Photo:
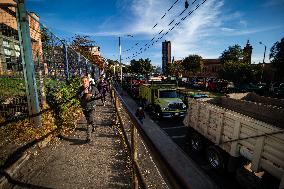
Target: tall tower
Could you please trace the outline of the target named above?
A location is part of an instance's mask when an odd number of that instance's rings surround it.
[[[166,74],[167,72],[167,65],[171,63],[171,42],[169,41],[164,40],[166,41],[162,42],[162,70],[163,74]]]
[[[253,49],[249,42],[249,40],[247,40],[247,43],[245,47],[243,48],[244,58],[243,57],[244,62],[245,62],[249,64],[251,64],[251,60],[252,50]]]

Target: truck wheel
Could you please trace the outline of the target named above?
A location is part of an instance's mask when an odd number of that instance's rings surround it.
[[[190,144],[192,149],[196,151],[200,151],[199,152],[203,150],[204,148],[204,143],[201,136],[198,133],[194,132],[190,134]]]
[[[261,179],[256,176],[251,172],[250,172],[243,167],[240,167],[236,172],[236,179],[240,185],[244,188],[249,189],[264,189],[263,184]]]
[[[225,164],[222,152],[217,148],[213,146],[211,146],[207,148],[206,152],[206,156],[208,161],[211,166],[212,167],[217,170],[222,171],[225,169]]]

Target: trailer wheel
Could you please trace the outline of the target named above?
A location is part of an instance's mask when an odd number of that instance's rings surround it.
[[[200,136],[201,135],[195,132],[194,132],[190,134],[190,144],[192,149],[196,151],[200,151],[199,152],[203,150],[204,148],[204,143],[202,137]]]
[[[217,170],[222,171],[225,169],[225,164],[222,152],[217,148],[213,146],[211,146],[207,148],[206,152],[206,156],[209,163],[211,167]]]
[[[261,179],[256,176],[251,172],[247,170],[243,167],[240,167],[236,172],[236,179],[240,185],[244,188],[249,189],[264,189],[264,186]]]

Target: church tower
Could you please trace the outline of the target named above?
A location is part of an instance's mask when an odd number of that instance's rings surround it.
[[[247,44],[246,45],[243,49],[243,53],[244,53],[243,59],[245,63],[251,64],[251,60],[252,50],[253,49],[249,42],[249,40],[247,40]]]

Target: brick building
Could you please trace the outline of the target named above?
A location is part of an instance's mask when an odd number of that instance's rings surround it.
[[[169,41],[164,40],[166,41],[162,42],[162,71],[164,74],[167,73],[167,65],[171,63],[171,42]]]
[[[19,39],[18,34],[18,28],[16,18],[16,11],[15,7],[16,3],[12,0],[1,0],[0,7],[0,75],[8,75],[18,71],[22,70],[22,67],[20,53]],[[30,13],[30,15],[28,16],[30,28],[30,33],[32,44],[33,55],[35,58],[38,54],[42,54],[41,32],[40,31],[39,17],[34,13]]]

